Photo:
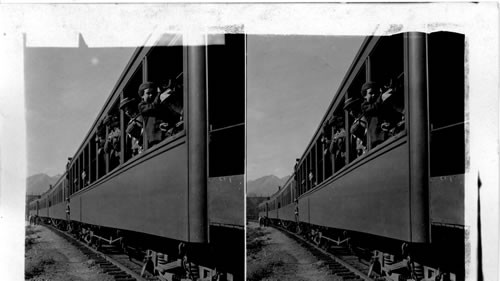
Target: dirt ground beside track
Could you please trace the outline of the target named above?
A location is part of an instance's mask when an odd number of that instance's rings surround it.
[[[298,243],[291,239],[281,232],[271,227],[259,227],[258,223],[250,222],[247,225],[247,281],[268,280],[318,281],[335,280],[333,276],[329,273],[323,261],[320,261],[309,252],[301,247]]]
[[[114,280],[111,276],[101,273],[99,267],[68,242],[45,227],[38,225],[26,225],[25,252],[25,279],[32,281],[81,281],[92,280],[109,281]]]

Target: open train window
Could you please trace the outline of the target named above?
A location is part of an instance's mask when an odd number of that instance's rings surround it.
[[[368,140],[367,133],[367,121],[361,108],[363,98],[361,95],[361,89],[366,80],[366,68],[364,64],[360,69],[347,91],[346,99],[343,107],[347,113],[347,126],[349,145],[349,162],[351,162],[367,152],[367,144]]]
[[[465,39],[464,35],[450,32],[436,32],[428,35],[429,106],[430,128],[430,173],[432,177],[459,174],[465,173],[465,100],[464,55]]]
[[[124,127],[124,131],[122,135],[124,139],[124,162],[128,161],[131,158],[143,152],[144,147],[143,120],[142,116],[139,114],[138,105],[140,101],[140,98],[138,94],[138,90],[143,81],[143,67],[140,65],[129,80],[123,90],[123,96],[120,105],[120,110],[122,111]]]
[[[89,185],[89,172],[90,174],[89,165],[89,143],[87,143],[84,148],[83,153],[83,159],[82,174],[81,173],[82,181],[82,188],[84,188]]]
[[[104,150],[104,146],[106,139],[106,126],[104,125],[104,121],[102,118],[97,124],[95,142],[96,142],[97,160],[96,159],[97,167],[97,179],[99,179],[105,175],[106,173],[106,164],[107,166],[106,154]]]
[[[394,136],[404,132],[405,126],[404,76],[404,43],[403,34],[399,34],[391,36],[382,37],[377,44],[374,50],[368,58],[369,65],[368,74],[372,82],[376,83],[378,89],[376,89],[377,93],[381,98],[381,102],[378,111],[372,114],[378,118],[378,122],[369,122],[369,126],[377,126],[376,131],[369,129],[371,139],[368,144],[370,149]],[[377,102],[375,98],[372,98],[372,104]]]
[[[343,108],[344,103],[344,99],[342,99],[332,115],[326,120],[322,130],[324,148],[322,153],[325,159],[325,177],[326,179],[346,165],[346,138],[347,136],[345,128],[345,116]]]
[[[150,147],[163,140],[184,132],[184,91],[183,76],[184,58],[182,42],[182,37],[177,36],[164,35],[160,41],[160,45],[153,47],[146,57],[146,81],[154,83],[156,88],[154,96],[149,97],[149,102],[146,95],[143,96],[143,102],[138,106],[143,110],[148,108],[147,112],[141,111],[146,127],[154,126],[159,128],[151,131],[146,128],[146,147]],[[148,121],[153,119],[150,117],[154,117],[154,124]],[[144,103],[150,106],[140,106]],[[151,105],[155,108],[151,110]],[[147,135],[149,132],[151,136]]]
[[[240,34],[215,35],[218,36],[224,36],[222,42],[207,47],[207,52],[208,104],[209,140],[209,176],[212,177],[244,174],[245,142],[245,128],[244,124],[245,102],[245,36]]]
[[[321,137],[316,140],[315,150],[316,152],[316,156],[317,176],[317,184],[319,184],[323,181],[324,173],[324,155],[323,151],[324,149]]]
[[[112,106],[108,112],[105,118],[103,123],[106,128],[106,137],[104,145],[104,151],[107,155],[108,167],[109,167],[108,171],[111,171],[118,167],[120,163],[121,151],[121,129],[120,120],[119,103],[118,99]]]
[[[78,190],[79,190],[83,189],[84,185],[84,174],[85,176],[84,167],[84,155],[83,151],[82,151],[78,158],[78,172],[77,176],[78,180]]]
[[[318,181],[318,179],[317,175],[318,175],[317,165],[316,158],[317,160],[316,153],[316,148],[317,148],[314,144],[310,152],[310,175],[311,189],[315,187]]]
[[[89,143],[90,153],[90,167],[89,178],[90,184],[91,184],[96,181],[97,169],[97,148],[95,140],[97,135],[93,134],[91,138]]]
[[[75,192],[74,189],[74,164],[70,167],[69,172],[70,176],[69,177],[69,182],[70,194],[73,194]]]

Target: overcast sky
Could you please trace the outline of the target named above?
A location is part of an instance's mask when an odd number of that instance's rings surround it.
[[[132,55],[134,48],[89,48],[80,44],[80,48],[25,48],[25,95],[26,111],[28,176],[39,173],[45,173],[51,176],[63,173],[68,156],[72,157],[90,128],[97,115]]]
[[[301,156],[312,137],[335,94],[337,89],[360,46],[364,38],[360,37],[322,36],[249,36],[247,46],[248,50],[247,65],[247,179],[251,180],[271,174],[281,177],[291,174],[296,158]]]
[[[250,36],[247,42],[247,122],[247,174],[249,180],[272,174],[282,177],[291,173],[295,158],[301,155],[325,112],[362,41],[362,37],[288,36]],[[25,48],[26,107],[28,159],[28,175],[45,173],[51,176],[62,173],[65,167],[67,157],[73,156],[133,53],[134,48],[88,48],[84,43],[78,48]]]

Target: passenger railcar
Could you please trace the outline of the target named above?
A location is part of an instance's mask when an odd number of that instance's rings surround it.
[[[243,188],[244,158],[245,36],[240,34],[210,34],[196,38],[201,44],[189,44],[182,34],[162,34],[150,38],[146,45],[136,50],[76,153],[68,162],[66,172],[56,185],[32,205],[33,211],[41,219],[70,230],[90,244],[97,246],[119,243],[131,256],[136,249],[146,253],[146,269],[166,280],[181,278],[208,280],[212,278],[242,280],[244,268],[244,197]],[[130,118],[119,107],[127,99],[139,99],[138,88],[145,81],[156,83],[160,92],[178,94],[167,107],[179,114],[176,122],[159,124],[164,127],[162,140],[158,143],[149,142],[144,133],[141,146],[132,147],[141,141],[126,134]]]
[[[295,167],[292,182],[259,206],[260,215],[277,224],[282,224],[309,237],[319,244],[346,244],[372,262],[372,271],[392,280],[463,280],[465,275],[465,232],[467,228],[464,222],[465,125],[464,36],[456,33],[438,32],[429,34],[411,32],[388,36],[366,38],[348,71],[312,139]],[[363,85],[369,81],[379,83],[382,93],[389,97],[383,103],[391,106],[400,116],[395,125],[385,124],[383,141],[376,144],[369,133],[371,125],[364,116],[356,115],[349,105],[363,100],[359,94]],[[364,134],[356,134],[356,126],[361,127]],[[290,215],[291,205],[295,210],[296,216]]]

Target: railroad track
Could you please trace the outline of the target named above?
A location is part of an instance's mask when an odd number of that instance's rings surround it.
[[[278,226],[273,226],[280,230],[288,236],[298,242],[303,247],[313,254],[317,259],[324,261],[331,274],[340,277],[344,281],[374,281],[377,280],[368,277],[366,273],[369,269],[369,265],[361,260],[360,258],[344,247],[332,246],[327,247],[327,249],[323,249],[305,238],[282,227]]]
[[[58,229],[51,225],[43,224],[61,237],[65,239],[77,248],[90,259],[94,260],[96,264],[100,267],[103,272],[113,277],[117,281],[155,281],[159,280],[156,276],[149,275],[141,278],[142,262],[136,259],[132,258],[118,250],[115,246],[102,246],[100,251],[97,250],[91,247],[69,234]]]

